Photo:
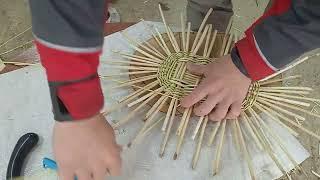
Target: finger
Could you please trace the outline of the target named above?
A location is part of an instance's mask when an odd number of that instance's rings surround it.
[[[192,106],[207,96],[209,92],[209,86],[207,80],[205,79],[204,81],[200,83],[198,87],[197,87],[188,95],[181,100],[181,106],[188,108]]]
[[[121,174],[121,161],[120,157],[116,158],[113,158],[108,165],[108,170],[111,176],[120,176]]]
[[[62,169],[61,167],[59,171],[58,169],[58,172],[59,180],[73,180],[75,176],[74,175],[73,171],[69,170],[60,170]]]
[[[105,178],[107,175],[107,167],[106,163],[102,160],[101,159],[97,159],[95,160],[90,162],[90,167],[92,167],[92,171],[93,179],[96,180],[101,180],[105,179]]]
[[[218,94],[212,94],[208,95],[207,99],[204,102],[194,109],[194,113],[198,116],[203,116],[207,115],[212,111],[219,101],[221,101],[222,95],[221,93],[216,93]]]
[[[242,106],[242,104],[239,100],[239,102],[236,102],[231,105],[227,114],[226,118],[229,119],[235,119],[240,115]]]
[[[76,171],[77,180],[91,180],[93,179],[92,175],[89,171],[81,169]],[[71,180],[75,179],[73,178],[74,179],[69,179]]]
[[[199,65],[191,63],[187,63],[187,67],[188,71],[192,73],[193,74],[199,75],[203,75],[205,72],[205,67],[207,66],[203,65]]]
[[[106,170],[105,166],[101,166],[99,167],[93,168],[93,179],[96,180],[101,180],[106,179],[104,178],[108,175],[107,168]]]
[[[209,118],[210,120],[215,121],[220,121],[224,119],[225,118],[230,106],[231,106],[231,102],[227,100],[222,100],[222,101],[218,103],[214,110],[210,113]]]

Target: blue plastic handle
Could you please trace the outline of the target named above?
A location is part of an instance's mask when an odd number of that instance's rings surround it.
[[[44,158],[42,164],[43,162],[43,166],[45,169],[49,169],[57,171],[58,169],[58,167],[55,161],[48,158]],[[77,180],[77,177],[75,177],[75,180]]]
[[[43,161],[43,167],[46,169],[57,170],[58,168],[56,162],[48,158],[44,158]]]

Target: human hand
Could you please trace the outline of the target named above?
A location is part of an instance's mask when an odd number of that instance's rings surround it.
[[[120,156],[121,148],[116,144],[114,132],[112,128],[101,114],[99,115],[86,119],[75,122],[56,122],[54,127],[53,142],[53,147],[54,153],[59,169],[58,171],[60,179],[65,180],[73,180],[76,175],[79,180],[103,180],[106,176],[108,174],[112,176],[116,176],[120,175],[121,167],[121,158]]]
[[[184,97],[181,101],[182,106],[187,108],[197,103],[204,98],[207,99],[194,109],[194,113],[198,116],[209,115],[210,120],[219,121],[225,118],[228,119],[234,119],[240,115],[242,102],[245,98],[252,80],[242,74],[238,69],[233,63],[230,54],[226,56],[222,57],[211,63],[207,65],[202,65],[188,64],[188,69],[191,73],[199,75],[204,75],[204,78],[201,82],[188,96]]]

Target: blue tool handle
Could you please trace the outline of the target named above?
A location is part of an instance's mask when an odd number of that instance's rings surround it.
[[[49,169],[57,171],[58,169],[58,167],[55,161],[48,158],[44,158],[43,161],[43,166],[45,169]],[[77,180],[77,177],[73,178],[76,180]]]

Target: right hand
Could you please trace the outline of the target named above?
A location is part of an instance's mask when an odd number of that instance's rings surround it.
[[[65,180],[73,180],[76,175],[79,180],[103,180],[108,175],[115,176],[119,176],[121,172],[121,156],[120,158],[121,147],[116,144],[114,132],[112,128],[101,114],[98,115],[87,119],[70,122],[56,122],[54,127],[53,142],[53,147],[54,153],[59,169],[58,171],[60,179]]]

